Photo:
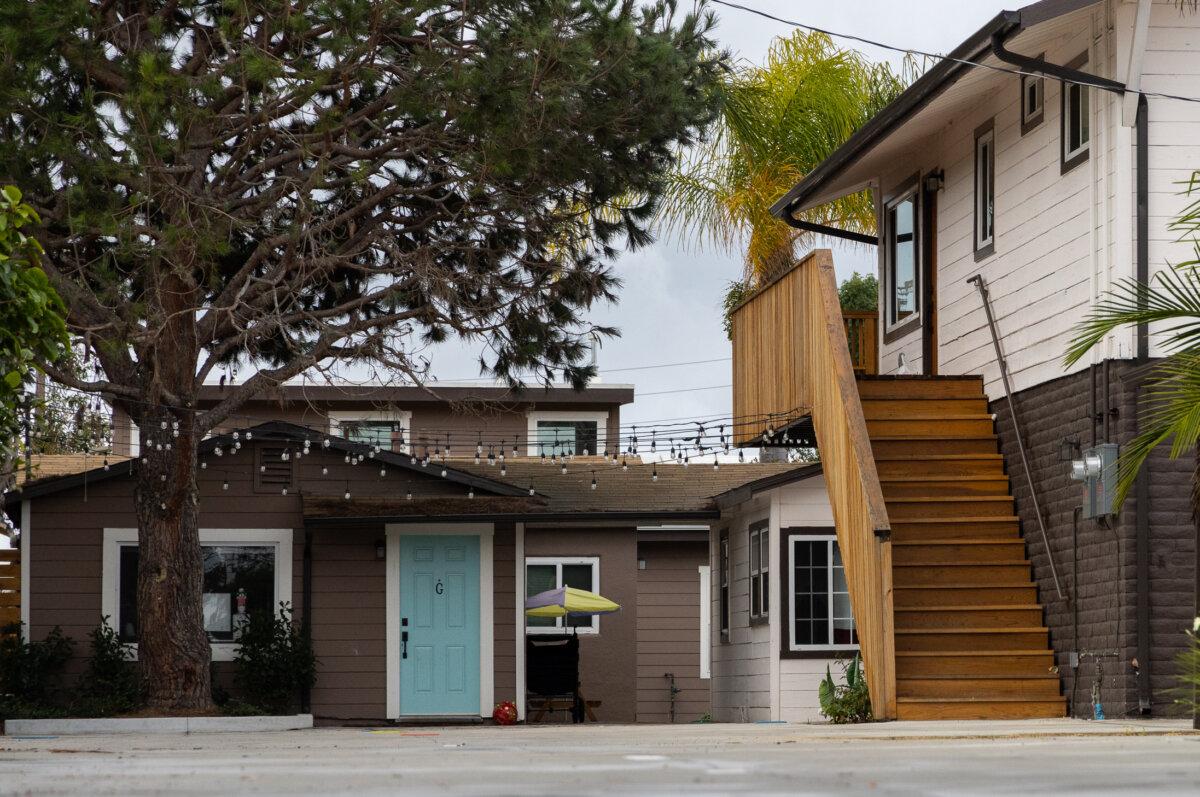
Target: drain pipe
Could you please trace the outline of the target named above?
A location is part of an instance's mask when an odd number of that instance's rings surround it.
[[[1054,585],[1059,599],[1071,600],[1063,591],[1059,578],[1040,505],[1026,453],[1023,433],[1013,399],[1013,393],[1009,378],[1007,364],[1002,352],[990,302],[989,291],[982,275],[977,274],[966,281],[977,286],[980,293],[1000,372],[1016,440],[1036,516],[1045,548]]]

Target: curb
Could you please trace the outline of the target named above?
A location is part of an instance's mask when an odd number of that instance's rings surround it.
[[[279,731],[309,729],[313,727],[313,714],[299,715],[230,717],[211,716],[191,717],[106,718],[10,719],[5,722],[5,736],[55,736],[105,734],[129,734],[245,732]]]

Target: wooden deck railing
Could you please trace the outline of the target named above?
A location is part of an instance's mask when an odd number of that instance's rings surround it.
[[[873,375],[878,373],[878,311],[842,311],[850,359],[855,375]]]
[[[875,716],[884,720],[896,717],[890,527],[863,415],[837,294],[831,251],[818,249],[766,286],[735,310],[732,319],[734,412],[738,443],[753,443],[770,427],[778,430],[807,414],[812,417],[850,594]]]
[[[0,636],[5,626],[20,622],[21,572],[21,558],[19,549],[0,549]]]

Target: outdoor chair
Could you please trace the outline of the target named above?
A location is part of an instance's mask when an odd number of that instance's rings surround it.
[[[579,638],[573,634],[568,636],[526,637],[526,679],[530,705],[536,712],[531,721],[539,721],[546,713],[560,708],[569,710],[573,723],[583,723],[585,715],[593,721],[597,720],[591,709],[600,701],[586,701],[580,692],[579,660]]]

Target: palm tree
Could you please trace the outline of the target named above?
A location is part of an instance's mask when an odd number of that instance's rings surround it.
[[[1155,368],[1141,412],[1142,431],[1119,456],[1117,506],[1122,503],[1150,452],[1169,440],[1173,459],[1194,450],[1196,462],[1192,494],[1192,509],[1200,524],[1200,199],[1195,200],[1169,228],[1180,233],[1180,239],[1193,243],[1194,257],[1157,273],[1148,284],[1130,280],[1119,281],[1078,325],[1064,362],[1069,368],[1113,331],[1121,327],[1155,323],[1160,324],[1159,336],[1168,354]],[[1200,192],[1200,171],[1194,172],[1187,193]]]
[[[759,281],[792,263],[802,233],[771,216],[768,208],[783,194],[841,145],[854,131],[903,90],[907,78],[915,71],[910,60],[898,74],[888,64],[875,64],[856,51],[839,49],[824,33],[797,31],[791,36],[774,40],[763,66],[743,66],[730,73],[725,84],[725,104],[713,138],[683,155],[659,210],[660,228],[700,244],[736,251],[745,245],[745,282]],[[865,190],[803,214],[806,220],[870,234],[875,231],[875,213],[870,194]]]

